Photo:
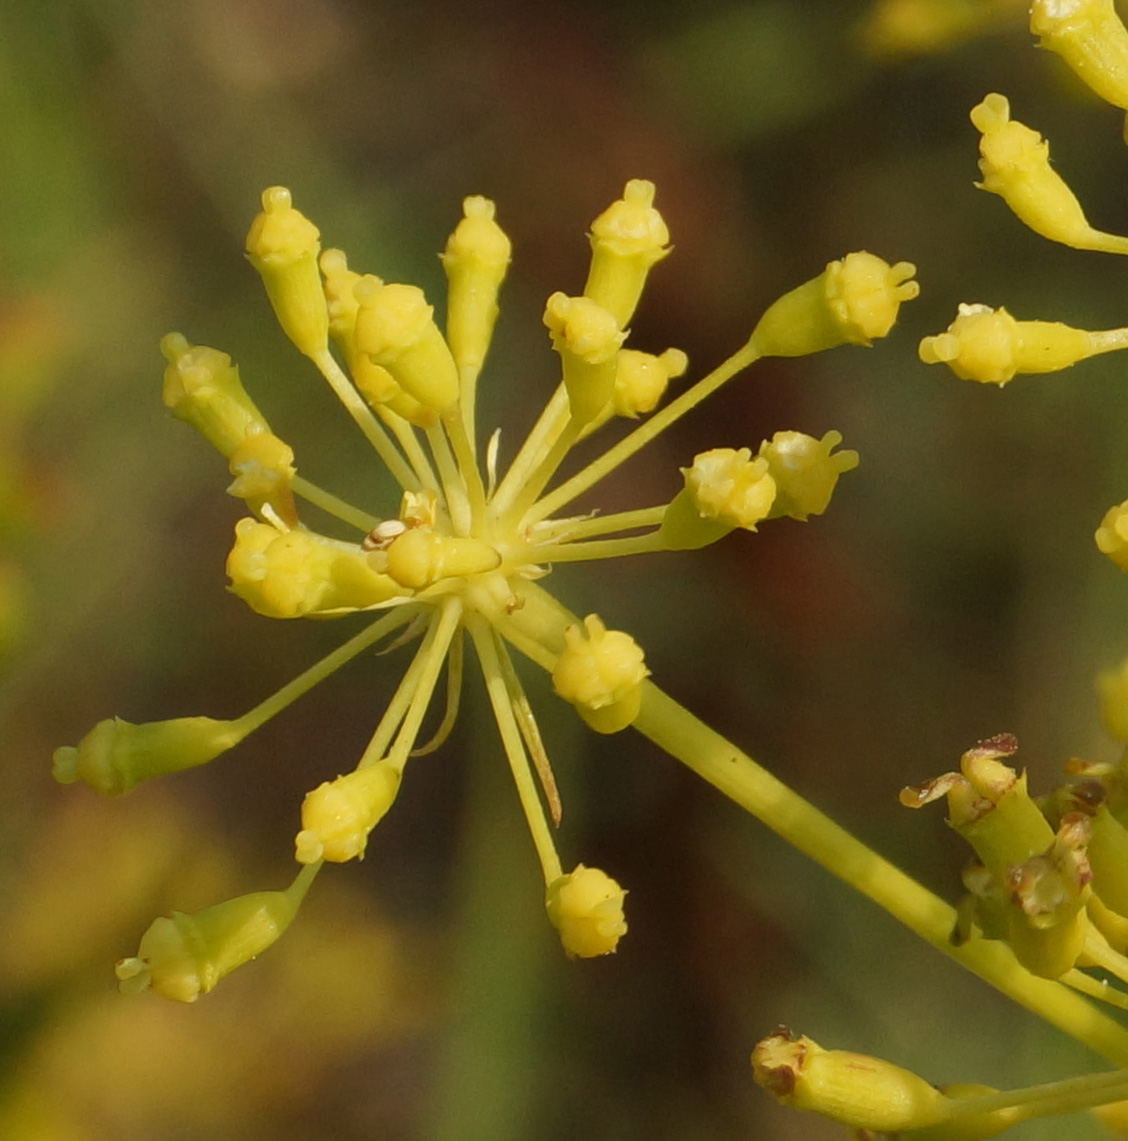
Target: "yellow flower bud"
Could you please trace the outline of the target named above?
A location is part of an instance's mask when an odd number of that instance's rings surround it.
[[[681,350],[671,348],[658,355],[623,348],[618,354],[612,400],[614,414],[624,417],[635,418],[654,409],[662,399],[670,379],[682,376],[688,366],[688,357]]]
[[[449,348],[433,319],[433,310],[419,287],[401,284],[383,285],[375,278],[364,278],[355,288],[359,304],[356,320],[356,350],[369,355],[375,363],[386,368],[405,392],[425,406],[439,412],[449,409],[459,399],[459,382],[457,369]]]
[[[861,250],[829,264],[823,274],[786,294],[771,305],[761,318],[753,332],[750,342],[763,356],[798,356],[817,352],[845,343],[869,345],[873,339],[886,336],[896,321],[901,303],[919,296],[919,284],[912,279],[916,271],[912,263],[900,262],[892,266],[875,256]]]
[[[621,631],[609,631],[598,617],[593,614],[585,617],[583,630],[576,624],[564,630],[565,646],[552,672],[553,688],[558,695],[572,704],[590,727],[601,733],[613,733],[629,725],[639,713],[641,699],[641,683],[649,675],[642,650],[630,635]]]
[[[612,314],[619,328],[625,328],[636,308],[650,268],[669,253],[669,235],[665,222],[653,204],[655,185],[647,180],[633,179],[626,184],[622,199],[616,201],[593,222],[590,238],[593,254],[588,277],[583,294]]]
[[[691,497],[700,515],[725,525],[755,531],[757,523],[768,517],[777,493],[777,486],[771,473],[768,459],[761,457],[752,458],[750,449],[719,448],[696,455],[692,467],[682,469],[686,491]]]
[[[160,342],[161,352],[169,363],[164,372],[162,400],[176,417],[190,424],[227,458],[242,444],[249,430],[253,428],[269,431],[268,424],[242,386],[237,368],[228,354],[202,346],[191,346],[180,333],[169,333]]]
[[[1097,548],[1123,570],[1128,570],[1128,499],[1106,513],[1094,536]]]
[[[327,305],[329,335],[340,349],[346,361],[351,363],[355,353],[355,327],[359,304],[354,292],[355,287],[361,279],[361,275],[348,267],[346,254],[341,250],[330,247],[322,252],[319,259],[319,265],[323,278],[323,288]]]
[[[302,807],[302,828],[295,840],[296,860],[306,865],[322,859],[332,862],[342,862],[355,858],[363,858],[369,834],[394,803],[400,784],[401,772],[385,759],[322,784],[305,796]]]
[[[1039,46],[1059,54],[1082,81],[1102,99],[1121,109],[1128,109],[1128,32],[1117,14],[1113,0],[1033,0],[1030,7],[1030,32],[1040,37]]]
[[[1090,819],[1087,856],[1092,876],[1092,885],[1102,904],[1121,916],[1128,916],[1128,828],[1113,816],[1105,804],[1100,804]]]
[[[1049,146],[1036,131],[1010,118],[1009,101],[1001,94],[991,93],[971,111],[971,121],[981,133],[979,166],[983,177],[980,188],[1001,196],[1018,219],[1039,235],[1075,248],[1128,254],[1128,239],[1100,232],[1090,226],[1077,199],[1064,181],[1050,165]]]
[[[312,358],[326,351],[328,342],[328,311],[317,262],[320,245],[318,228],[292,206],[291,194],[287,188],[276,186],[265,190],[261,197],[263,209],[253,221],[246,239],[246,250],[250,261],[260,275],[277,318],[284,332],[303,354]]]
[[[1099,699],[1101,724],[1107,733],[1116,740],[1128,742],[1128,659],[1125,659],[1118,668],[1102,672],[1097,678],[1096,686]]]
[[[103,796],[123,795],[145,779],[194,767],[207,763],[238,743],[244,735],[233,722],[201,717],[187,717],[151,723],[135,724],[116,718],[101,721],[74,747],[59,747],[53,755],[53,775],[58,782],[66,784],[81,780]]]
[[[840,474],[856,467],[859,461],[858,453],[852,449],[830,454],[842,440],[841,433],[831,430],[819,440],[797,431],[776,432],[771,441],[762,441],[758,457],[767,461],[769,473],[775,484],[776,493],[768,518],[786,515],[804,522],[810,514],[820,515],[826,510]]]
[[[304,869],[287,890],[257,892],[232,899],[190,915],[178,912],[155,920],[142,937],[137,956],[120,960],[115,969],[123,993],[133,994],[148,989],[175,1001],[190,1003],[209,991],[228,973],[259,955],[276,941],[292,921],[310,883],[314,869]]]
[[[563,378],[569,398],[571,416],[580,425],[596,419],[611,400],[614,391],[619,349],[625,338],[612,313],[588,297],[570,297],[557,291],[547,301],[543,320],[551,335],[553,347],[561,357]]]
[[[1004,308],[993,309],[983,304],[959,304],[957,317],[944,333],[922,339],[918,350],[920,359],[926,364],[945,363],[958,378],[1003,385],[1017,374],[1035,374],[1059,371],[1093,355],[1125,346],[1121,331],[1095,333],[1074,328],[1058,322],[1018,321]]]
[[[291,486],[295,473],[292,449],[270,431],[257,424],[249,426],[245,439],[230,455],[229,468],[235,479],[227,488],[228,493],[243,500],[249,509],[261,516],[264,506],[269,506],[284,523],[293,527],[298,521]]]
[[[511,242],[494,220],[496,204],[482,196],[470,196],[463,200],[463,218],[451,235],[441,259],[448,281],[448,294],[446,336],[453,356],[459,367],[477,371],[482,365],[490,343],[498,312],[497,295],[510,261]]]
[[[880,1058],[839,1050],[826,1050],[805,1035],[797,1037],[782,1027],[756,1045],[751,1058],[755,1080],[781,1103],[797,1109],[811,1110],[855,1129],[882,1133],[916,1129],[943,1122],[951,1110],[947,1099],[937,1088],[913,1073]]]
[[[451,537],[421,527],[408,529],[392,541],[386,552],[386,569],[389,576],[406,588],[422,589],[444,578],[464,577],[496,569],[501,564],[501,556],[495,548],[481,540],[469,537]]]
[[[280,533],[275,527],[247,518],[236,523],[236,541],[226,563],[232,591],[247,602],[253,610],[268,617],[289,618],[311,615],[327,615],[375,606],[408,593],[390,577],[373,569],[362,551],[323,538],[301,528]]]
[[[558,930],[563,947],[569,957],[596,957],[615,952],[619,941],[628,930],[623,911],[623,904],[626,892],[619,884],[600,869],[579,864],[572,872],[560,877],[549,886],[546,893],[546,908],[551,922]]]

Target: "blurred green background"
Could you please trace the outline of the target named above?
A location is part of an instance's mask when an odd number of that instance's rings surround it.
[[[386,516],[397,498],[339,407],[278,331],[241,244],[262,187],[281,182],[355,267],[441,293],[438,252],[468,192],[494,197],[515,252],[480,407],[517,441],[556,379],[539,315],[548,292],[583,286],[588,225],[632,176],[654,179],[676,250],[655,272],[631,333],[636,348],[685,348],[697,377],[740,345],[772,299],[854,248],[917,263],[923,291],[886,343],[758,366],[617,474],[600,501],[623,510],[669,499],[696,450],[752,445],[779,429],[840,430],[862,457],[824,519],[773,524],[705,551],[557,571],[551,584],[567,604],[635,633],[659,684],[872,844],[950,899],[966,852],[935,811],[902,810],[896,790],[951,768],[976,739],[1014,731],[1035,788],[1049,787],[1067,757],[1114,758],[1096,723],[1092,675],[1128,654],[1128,590],[1091,541],[1104,510],[1128,496],[1128,410],[1117,357],[990,391],[918,364],[914,346],[969,300],[1098,329],[1125,323],[1124,268],[1114,259],[1052,246],[1022,229],[997,198],[978,193],[970,107],[995,89],[1052,142],[1055,159],[1100,228],[1128,232],[1120,115],[1086,95],[1053,56],[1034,51],[1018,4],[919,0],[880,11],[964,16],[982,25],[918,51],[874,51],[875,5],[815,0],[593,2],[284,0],[7,0],[0,10],[0,731],[4,791],[0,799],[0,1135],[22,1141],[293,1139],[831,1139],[840,1128],[777,1108],[750,1080],[748,1051],[780,1021],[829,1045],[882,1054],[937,1081],[1024,1085],[1104,1066],[911,938],[639,738],[594,739],[530,669],[527,680],[564,795],[563,860],[602,865],[628,887],[629,934],[614,959],[568,963],[543,915],[538,871],[474,669],[459,732],[436,754],[416,762],[362,864],[329,869],[283,942],[194,1007],[117,996],[111,971],[155,915],[289,882],[300,795],[354,763],[403,667],[379,656],[357,662],[214,765],[110,802],[50,780],[50,753],[104,717],[237,716],[342,639],[344,623],[270,623],[224,592],[223,562],[238,509],[222,461],[160,406],[158,338],[171,329],[228,352],[307,476]],[[1016,1129],[1015,1138],[1098,1137],[1089,1121]]]

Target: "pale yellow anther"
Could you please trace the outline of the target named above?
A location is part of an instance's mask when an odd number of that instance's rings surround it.
[[[363,551],[330,541],[298,527],[282,533],[272,525],[245,518],[235,525],[236,540],[226,566],[232,590],[257,612],[269,617],[290,618],[311,615],[330,615],[374,606],[409,593],[390,577],[373,569]]]
[[[342,862],[355,858],[363,858],[369,834],[390,808],[398,792],[401,776],[399,769],[385,759],[322,784],[305,796],[301,810],[302,828],[295,838],[295,855],[298,862],[308,864],[322,859],[332,862]]]
[[[441,259],[448,281],[446,336],[453,356],[459,367],[477,371],[481,367],[489,346],[498,312],[497,295],[510,261],[511,242],[494,220],[495,204],[482,196],[471,196],[463,200],[464,216],[451,235]]]
[[[612,402],[614,414],[624,417],[635,418],[656,408],[665,393],[669,380],[682,376],[688,366],[688,358],[683,351],[672,348],[659,355],[628,349],[621,350],[618,356]]]
[[[795,431],[776,432],[771,441],[762,441],[758,456],[767,461],[769,473],[775,483],[776,493],[769,515],[772,519],[785,515],[804,522],[810,514],[821,515],[828,506],[839,475],[856,467],[859,461],[858,452],[850,450],[831,452],[843,440],[840,432],[831,430],[820,439]]]
[[[551,922],[558,930],[563,948],[569,957],[596,957],[614,952],[620,939],[628,932],[623,907],[626,891],[613,879],[600,869],[579,864],[572,872],[562,876],[549,885],[546,894],[546,909]]]
[[[1049,145],[1036,131],[1010,118],[1009,101],[1001,94],[991,93],[970,112],[972,123],[981,133],[979,166],[984,180],[976,186],[1002,197],[1012,211],[1024,224],[1043,237],[1075,248],[1128,254],[1128,238],[1103,233],[1090,226],[1076,197],[1065,182],[1050,165]]]
[[[1128,110],[1128,32],[1117,13],[1113,0],[1032,0],[1030,7],[1030,32],[1040,37],[1039,46],[1059,54],[1084,83],[1100,97],[1114,106]]]
[[[1107,733],[1116,740],[1128,742],[1128,658],[1115,669],[1101,672],[1096,681],[1101,723]]]
[[[839,1050],[825,1050],[807,1036],[794,1036],[783,1027],[757,1044],[751,1056],[754,1079],[781,1103],[797,1109],[810,1110],[858,1130],[896,1133],[942,1123],[951,1110],[949,1100],[935,1087],[913,1073],[880,1058]],[[990,1133],[975,1133],[976,1137],[988,1137]]]
[[[618,353],[625,337],[612,313],[588,297],[570,297],[560,291],[549,296],[543,319],[550,332],[553,347],[561,357],[563,378],[568,395],[571,414],[576,423],[585,424],[596,419],[612,398],[614,392]]]
[[[656,188],[650,180],[634,179],[626,184],[622,198],[616,201],[593,222],[590,236],[592,259],[583,294],[610,312],[620,328],[625,328],[636,308],[650,268],[669,253],[669,233],[661,214],[652,206]]]
[[[501,556],[495,548],[479,539],[448,536],[422,527],[415,527],[404,532],[388,546],[384,559],[387,574],[404,587],[416,590],[425,588],[445,578],[460,578],[495,570],[501,564]]]
[[[858,251],[828,265],[824,273],[789,292],[772,304],[759,321],[749,342],[762,356],[796,356],[810,354],[845,343],[869,346],[872,340],[886,336],[896,321],[901,304],[919,295],[919,285],[913,278],[916,271],[912,263],[902,262],[891,265],[866,251]]]
[[[922,339],[917,353],[924,364],[944,363],[961,379],[1004,385],[1016,375],[1059,371],[1095,354],[1124,346],[1120,333],[1093,333],[1055,322],[1017,320],[1004,308],[993,309],[983,304],[960,304],[956,318],[944,333]]]
[[[1128,570],[1128,500],[1108,510],[1094,536],[1098,549],[1123,570]]]
[[[381,285],[377,279],[363,278],[355,287],[359,308],[356,321],[356,350],[369,355],[375,363],[386,368],[409,396],[437,413],[452,408],[459,398],[458,371],[449,348],[433,319],[433,310],[419,287],[401,284]]]
[[[275,185],[262,193],[262,210],[253,221],[246,240],[246,250],[250,261],[261,276],[278,320],[285,333],[303,354],[314,358],[326,350],[328,341],[328,310],[317,262],[320,245],[318,228],[293,207],[289,190]]]
[[[160,350],[169,363],[164,371],[162,400],[175,416],[193,427],[228,459],[243,442],[249,430],[255,428],[270,431],[266,420],[243,388],[238,371],[228,354],[203,346],[192,346],[180,333],[170,333],[160,341]]]
[[[81,780],[103,796],[114,796],[128,792],[142,780],[198,766],[214,759],[238,743],[244,734],[235,723],[203,717],[187,717],[151,723],[133,724],[117,718],[102,720],[74,747],[60,747],[53,755],[53,775],[58,782],[66,784]]]
[[[122,993],[134,994],[148,989],[167,998],[188,1004],[212,990],[225,975],[258,956],[276,941],[294,918],[311,880],[312,869],[302,871],[288,890],[257,892],[226,901],[191,915],[179,912],[155,920],[142,937],[137,956],[120,960],[115,969]]]
[[[573,625],[565,628],[565,646],[552,672],[554,692],[574,706],[585,722],[598,732],[613,733],[629,725],[639,713],[641,699],[641,684],[650,673],[644,663],[644,653],[631,636],[623,631],[608,630],[598,616],[591,614],[584,619],[584,626]]]
[[[260,425],[254,424],[249,427],[244,442],[230,455],[229,468],[234,479],[227,489],[228,493],[243,500],[249,509],[261,517],[264,507],[269,507],[279,519],[291,527],[297,524],[297,515],[291,486],[295,473],[292,449],[271,432]]]

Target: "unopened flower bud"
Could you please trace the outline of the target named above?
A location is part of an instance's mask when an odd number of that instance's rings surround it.
[[[583,630],[575,624],[564,629],[565,646],[552,672],[553,688],[558,695],[572,704],[590,727],[601,733],[612,733],[626,727],[637,717],[641,704],[641,684],[648,674],[642,650],[630,635],[622,631],[609,631],[598,617],[593,614],[585,617]]]
[[[873,339],[886,336],[895,323],[901,303],[919,296],[919,284],[912,279],[916,271],[912,263],[900,262],[892,266],[874,255],[861,250],[829,264],[823,274],[786,294],[771,305],[761,318],[753,332],[750,342],[763,356],[796,356],[810,354],[845,343],[869,345]]]
[[[261,517],[264,507],[268,507],[286,524],[292,526],[298,522],[291,486],[295,473],[292,449],[270,431],[256,424],[249,427],[245,439],[230,456],[229,469],[235,478],[227,489],[228,493],[243,500],[249,509]]]
[[[771,473],[769,459],[758,456],[753,459],[750,449],[718,448],[696,455],[692,467],[681,469],[685,480],[685,489],[702,517],[729,526],[755,531],[757,523],[768,517],[777,493],[777,485]]]
[[[811,1110],[858,1130],[895,1133],[926,1127],[944,1121],[951,1109],[946,1098],[937,1088],[913,1073],[880,1058],[839,1050],[825,1050],[807,1036],[796,1036],[782,1027],[756,1045],[751,1058],[755,1080],[781,1103],[797,1109]]]
[[[1056,322],[1018,321],[1004,308],[993,309],[983,304],[960,304],[957,317],[944,333],[922,339],[919,346],[919,357],[926,364],[944,363],[961,379],[1004,385],[1017,374],[1035,374],[1059,371],[1096,354],[1127,346],[1128,340],[1123,331],[1089,332]]]
[[[440,413],[454,405],[459,397],[458,371],[448,346],[433,319],[433,310],[419,287],[402,284],[382,284],[376,279],[365,278],[354,288],[360,305],[356,317],[356,350],[369,355],[375,363],[384,367],[406,393],[422,404]]]
[[[859,461],[858,452],[846,450],[832,454],[832,449],[842,442],[841,432],[831,430],[820,439],[795,431],[776,432],[771,441],[762,441],[758,456],[767,461],[769,473],[775,484],[776,492],[768,518],[775,518],[785,515],[804,522],[810,514],[820,515],[826,510],[840,474],[856,467]]]
[[[1128,570],[1128,500],[1108,510],[1094,536],[1097,548],[1123,570]]]
[[[568,395],[572,419],[582,425],[596,419],[611,400],[614,392],[618,354],[625,335],[620,329],[612,313],[588,297],[570,297],[558,291],[547,300],[543,321],[550,331],[553,347],[561,357],[563,378]]]
[[[510,261],[511,243],[494,219],[495,203],[481,196],[470,196],[463,200],[464,216],[451,235],[441,259],[448,281],[448,293],[446,335],[452,354],[459,367],[477,371],[481,367],[488,349],[498,313],[497,295]]]
[[[256,216],[247,235],[246,248],[249,259],[262,278],[270,301],[283,331],[303,354],[312,358],[327,350],[328,320],[327,306],[317,262],[320,246],[318,228],[292,206],[291,194],[286,188],[274,186],[262,193],[263,211]]]
[[[670,348],[659,356],[635,350],[623,349],[618,354],[612,402],[614,413],[623,417],[636,418],[641,414],[651,412],[659,403],[666,390],[669,380],[682,376],[688,366],[688,358],[682,350]]]
[[[573,871],[554,881],[546,891],[546,908],[551,922],[558,930],[563,947],[569,957],[591,958],[613,953],[628,928],[624,916],[623,905],[626,892],[617,882],[600,869],[579,864]]]
[[[493,546],[473,537],[452,537],[420,527],[408,529],[392,541],[386,552],[386,571],[389,576],[406,588],[422,589],[444,578],[464,577],[493,570],[501,564],[501,556]]]
[[[188,1004],[211,990],[225,975],[259,955],[278,939],[293,919],[316,869],[304,869],[287,890],[254,892],[213,906],[191,915],[179,912],[155,920],[142,937],[137,956],[121,960],[115,968],[122,992],[133,994],[149,989],[167,998]]]
[[[247,602],[253,610],[268,617],[289,618],[311,615],[328,615],[375,606],[406,593],[400,584],[373,569],[362,551],[323,538],[299,527],[282,533],[273,526],[249,518],[240,520],[235,529],[236,540],[226,565],[232,591]]]
[[[1117,741],[1128,742],[1128,659],[1124,660],[1117,669],[1102,672],[1097,678],[1096,685],[1099,701],[1101,723],[1107,733]]]
[[[653,206],[655,185],[647,180],[633,179],[626,184],[622,199],[616,201],[593,222],[590,238],[593,254],[584,295],[611,313],[620,329],[625,328],[636,308],[650,268],[669,253],[669,232],[660,214]]]
[[[297,835],[295,843],[297,861],[306,865],[322,859],[332,862],[342,862],[355,858],[363,858],[369,834],[391,807],[399,788],[401,771],[384,759],[322,784],[305,796],[301,810],[302,829]]]
[[[228,354],[202,346],[191,346],[180,333],[169,333],[160,342],[161,352],[169,363],[164,372],[162,400],[176,417],[188,423],[203,435],[220,453],[229,458],[242,443],[250,429],[270,430],[266,420],[243,388],[238,371]]]
[[[1100,232],[1090,226],[1076,197],[1065,182],[1050,165],[1049,145],[1036,131],[1010,118],[1009,101],[1001,94],[991,93],[971,111],[971,121],[981,133],[979,166],[983,177],[980,188],[1001,196],[1018,219],[1039,235],[1075,248],[1128,254],[1128,239]]]
[[[135,724],[116,718],[101,721],[74,747],[59,747],[53,755],[53,776],[66,785],[80,779],[103,796],[123,795],[145,779],[198,766],[210,761],[237,744],[245,735],[234,722],[201,717],[187,717],[151,723]]]

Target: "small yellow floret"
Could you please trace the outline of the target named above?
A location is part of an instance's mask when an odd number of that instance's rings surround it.
[[[626,891],[613,879],[600,869],[579,864],[572,872],[559,878],[549,886],[546,895],[546,907],[550,920],[559,932],[562,944],[569,957],[595,957],[613,953],[627,929],[623,908]]]
[[[696,455],[692,467],[682,469],[686,488],[702,517],[730,526],[755,531],[757,523],[768,517],[777,493],[776,483],[770,471],[769,459],[759,456],[752,458],[750,449],[718,448]]]
[[[571,416],[578,424],[585,424],[596,419],[612,399],[616,377],[618,353],[625,337],[611,312],[588,297],[571,297],[556,291],[547,301],[543,321],[550,332],[553,347],[561,357],[563,380],[568,394]]]
[[[365,277],[354,288],[359,303],[355,332],[357,351],[369,355],[375,363],[386,368],[408,395],[436,412],[443,412],[455,404],[459,396],[458,370],[449,348],[433,319],[433,307],[428,304],[422,290],[415,286],[402,284],[381,284],[377,278]]]
[[[804,522],[811,514],[820,515],[827,509],[839,475],[856,467],[859,461],[858,452],[846,450],[832,454],[832,449],[842,442],[841,432],[831,430],[820,439],[795,431],[776,432],[771,441],[762,441],[758,455],[767,461],[769,472],[775,484],[776,493],[769,515],[772,519],[785,515]]]
[[[1094,536],[1098,549],[1123,570],[1128,570],[1128,499],[1107,512]]]
[[[1039,46],[1059,54],[1084,83],[1100,97],[1116,107],[1128,110],[1128,32],[1117,14],[1113,0],[1033,0],[1030,6],[1030,32],[1040,37]]]
[[[923,363],[944,363],[961,379],[1004,385],[1017,374],[1037,374],[1059,371],[1112,346],[1102,342],[1101,336],[1056,322],[1018,321],[1004,308],[993,309],[983,304],[960,304],[956,318],[945,333],[922,339],[918,352]]]
[[[274,186],[262,193],[262,210],[253,221],[246,239],[246,250],[250,261],[261,276],[280,325],[297,348],[305,355],[315,357],[326,350],[328,337],[328,312],[317,263],[320,246],[318,228],[292,206],[291,194],[285,187]]]
[[[855,1129],[884,1133],[917,1129],[942,1122],[951,1110],[949,1101],[937,1088],[911,1072],[882,1059],[846,1051],[825,1050],[807,1036],[796,1037],[782,1027],[756,1045],[751,1057],[754,1079],[781,1103],[799,1109],[814,1111]]]
[[[332,862],[342,862],[355,858],[363,858],[369,834],[393,804],[400,785],[401,771],[384,759],[319,786],[307,794],[302,805],[302,829],[295,838],[296,861],[306,864],[322,859]]]
[[[553,688],[558,695],[572,704],[590,727],[602,733],[616,732],[630,724],[640,711],[641,684],[648,674],[642,650],[630,635],[622,631],[609,631],[598,617],[593,614],[585,618],[583,628],[573,624],[565,629],[565,646],[552,672]]]
[[[459,367],[477,371],[482,365],[490,343],[498,312],[497,295],[510,261],[511,243],[494,219],[495,203],[481,196],[469,196],[463,202],[464,216],[451,235],[441,259],[448,281],[448,293],[446,335],[452,354]]]
[[[621,350],[618,356],[612,401],[614,413],[619,416],[633,418],[653,410],[659,403],[666,390],[669,380],[682,376],[688,366],[688,358],[683,351],[672,348],[659,355],[628,349]]]
[[[259,613],[269,617],[290,618],[311,615],[329,615],[370,607],[410,593],[391,578],[374,570],[363,552],[323,538],[299,527],[282,533],[273,526],[247,518],[236,523],[236,541],[226,563],[232,591]]]
[[[116,718],[101,721],[74,747],[59,747],[53,755],[53,776],[66,785],[80,779],[103,796],[114,796],[128,792],[142,780],[198,766],[211,761],[238,743],[244,735],[233,722],[201,717],[187,717],[151,723],[135,724]]]
[[[162,397],[164,403],[176,417],[190,424],[227,458],[242,444],[250,429],[270,430],[266,420],[243,388],[238,371],[228,354],[203,346],[191,346],[181,333],[170,333],[160,341],[160,350],[169,363],[164,371]]]
[[[869,346],[873,339],[886,336],[895,323],[901,304],[918,296],[920,287],[913,277],[916,271],[912,263],[902,262],[891,265],[864,250],[829,264],[824,273],[789,292],[772,304],[757,324],[750,341],[762,356],[796,356],[810,354],[845,343]]]
[[[619,328],[625,328],[635,310],[650,268],[669,253],[669,233],[661,214],[653,206],[655,185],[647,180],[635,179],[626,184],[622,199],[616,201],[593,222],[590,238],[593,254],[584,295],[612,313]]]
[[[137,956],[120,960],[115,969],[122,993],[134,994],[148,989],[175,1001],[189,1003],[212,990],[222,978],[273,945],[293,920],[310,881],[311,872],[303,870],[287,891],[264,891],[245,895],[208,908],[191,915],[178,912],[155,920],[143,935]]]
[[[230,456],[229,469],[235,478],[227,489],[228,493],[243,500],[259,516],[267,505],[285,524],[292,526],[298,522],[291,486],[295,474],[293,450],[270,431],[256,424],[250,426],[243,442]]]
[[[1111,235],[1093,229],[1085,218],[1081,205],[1065,182],[1050,165],[1049,146],[1038,132],[1010,118],[1009,101],[1001,94],[991,93],[969,114],[975,127],[981,132],[979,166],[984,180],[976,186],[1002,197],[1012,211],[1024,224],[1043,237],[1075,248],[1128,254],[1128,238]]]

